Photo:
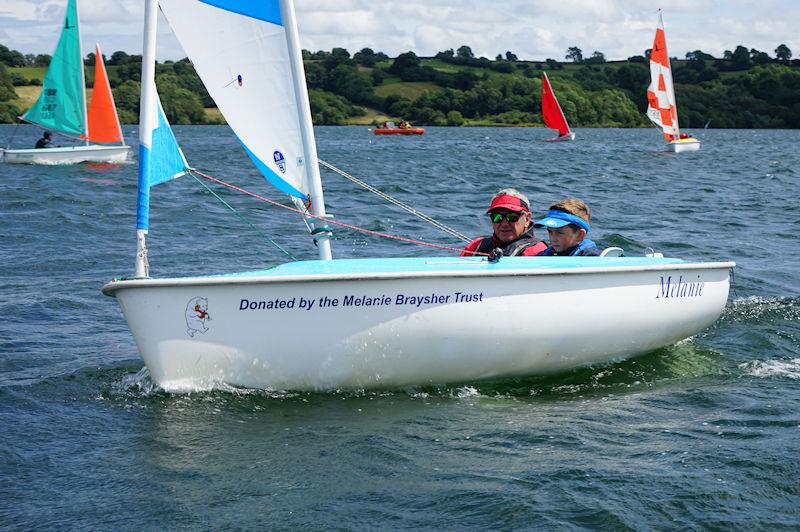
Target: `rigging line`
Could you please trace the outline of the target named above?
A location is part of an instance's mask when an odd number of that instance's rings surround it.
[[[273,240],[245,217],[236,211],[234,207],[233,207],[196,176],[194,174],[195,170],[190,169],[187,173],[193,177],[197,181],[216,198],[219,200],[239,218],[253,229],[261,236],[294,261],[299,260]]]
[[[465,242],[471,242],[472,239],[452,228],[442,223],[387,194],[331,164],[318,158],[319,165],[320,164],[371,192],[427,222],[441,230]]]
[[[7,141],[6,145],[6,149],[10,149],[19,127],[19,123],[16,123],[14,129],[13,129],[11,134]]]
[[[355,231],[407,243],[413,244],[461,253],[462,249],[412,239],[404,237],[392,235],[355,226],[334,220],[330,218],[320,216],[291,207],[285,205],[221,180],[197,170],[192,170],[193,173],[212,181],[260,200],[277,207],[331,224]],[[489,253],[474,252],[470,252],[471,255],[478,256],[489,256]]]

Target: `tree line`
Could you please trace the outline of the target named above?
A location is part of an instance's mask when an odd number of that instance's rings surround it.
[[[564,60],[522,61],[511,51],[498,54],[494,60],[475,56],[467,44],[423,59],[410,50],[393,58],[366,47],[352,55],[345,48],[303,53],[313,119],[316,124],[340,125],[366,115],[403,118],[420,125],[541,125],[541,75],[544,70],[555,71],[550,77],[568,121],[575,127],[637,127],[645,125],[646,89],[649,83],[648,50],[625,61],[607,61],[599,50],[585,58],[579,46],[567,48]],[[698,50],[686,54],[685,59],[671,58],[681,121],[685,127],[780,128],[800,128],[800,103],[795,102],[800,86],[800,60],[791,58],[792,52],[783,43],[775,49],[775,57],[741,45],[717,58]],[[156,67],[156,80],[167,118],[175,124],[202,124],[215,122],[204,109],[215,106],[189,60],[159,62]],[[141,56],[118,51],[104,58],[121,121],[134,124],[138,119]],[[50,57],[44,54],[26,56],[0,45],[0,122],[12,122],[19,113],[14,86],[34,84],[14,67],[46,66]],[[84,62],[91,67],[96,59],[91,52]],[[87,86],[92,86],[91,69],[87,69]],[[407,88],[423,86],[421,93]]]

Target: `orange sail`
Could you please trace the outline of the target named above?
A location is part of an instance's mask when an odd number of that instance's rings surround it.
[[[94,89],[88,111],[88,140],[95,142],[123,142],[122,133],[111,90],[99,46],[96,46],[95,57]]]
[[[543,75],[542,88],[542,113],[544,122],[547,127],[558,131],[560,137],[570,134],[570,129],[562,110],[555,96],[546,73]]]

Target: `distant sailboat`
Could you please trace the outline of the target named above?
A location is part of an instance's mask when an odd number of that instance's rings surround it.
[[[542,84],[542,113],[545,124],[547,127],[558,131],[558,137],[549,140],[554,141],[570,141],[575,139],[575,134],[570,128],[558,101],[550,84],[547,74],[544,72]]]
[[[126,160],[129,149],[124,140],[99,46],[95,48],[96,61],[95,66],[94,89],[90,106],[87,114],[83,62],[81,54],[76,0],[68,0],[67,10],[61,35],[44,78],[41,95],[35,104],[20,118],[24,121],[74,137],[84,140],[86,144],[73,146],[25,149],[7,149],[3,151],[3,161],[10,163],[51,164],[71,164],[85,161],[104,162],[122,162]],[[95,144],[89,142],[120,143],[112,146]]]
[[[667,50],[662,14],[659,10],[659,23],[656,31],[649,63],[651,75],[651,83],[647,90],[648,107],[647,116],[652,122],[662,130],[665,139],[668,143],[667,150],[673,152],[698,151],[701,143],[695,138],[680,133],[670,62]]]

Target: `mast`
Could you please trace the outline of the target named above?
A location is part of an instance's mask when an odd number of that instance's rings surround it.
[[[138,190],[137,213],[137,249],[135,273],[135,278],[145,278],[149,276],[149,268],[145,238],[148,231],[149,221],[149,196],[150,192],[149,173],[153,126],[155,125],[155,59],[157,16],[157,0],[145,0],[145,12],[140,103]]]
[[[88,108],[87,110],[86,95],[86,84],[85,71],[82,53],[82,48],[81,46],[82,42],[80,30],[79,15],[79,11],[77,8],[77,0],[76,1],[76,7],[75,12],[76,18],[75,22],[78,36],[78,40],[79,60],[82,84],[82,89],[80,93],[82,101],[83,119],[84,125],[85,145],[89,146]]]
[[[307,158],[305,162],[307,183],[312,207],[312,214],[323,218],[327,217],[324,202],[311,114],[308,102],[308,96],[297,27],[293,4],[293,0],[280,0],[281,14],[286,32],[290,63],[293,75],[292,77],[296,96],[296,105],[300,115],[300,129],[305,154]],[[330,233],[322,232],[316,237],[319,259],[328,260],[332,259],[330,240]],[[324,222],[314,222],[311,227]]]

